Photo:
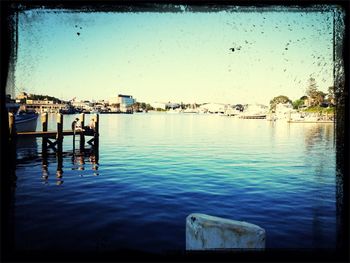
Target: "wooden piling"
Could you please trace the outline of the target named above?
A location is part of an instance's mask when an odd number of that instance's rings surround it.
[[[57,164],[56,177],[58,178],[62,178],[63,171],[62,167],[63,169],[63,158],[62,151],[57,151],[56,160],[57,158]]]
[[[94,130],[95,128],[94,137],[94,144],[98,149],[99,139],[99,116],[97,113],[94,119]]]
[[[84,151],[85,139],[83,131],[80,135],[80,151],[82,152]],[[80,119],[80,126],[82,130],[84,127],[85,118],[85,114],[83,113],[81,113],[80,116],[79,121]]]
[[[48,130],[48,113],[46,112],[44,113],[42,113],[41,116],[42,127],[42,131],[45,132]],[[44,137],[42,139],[42,154],[46,154],[47,150],[47,146],[48,142],[47,141],[48,139]]]
[[[94,147],[95,157],[96,163],[98,163],[99,155],[99,114],[96,114],[95,118],[94,119]]]
[[[10,176],[11,182],[15,181],[17,179],[16,172],[16,157],[17,159],[16,150],[16,141],[17,137],[15,123],[15,118],[14,113],[9,112],[8,117],[9,117],[8,122],[9,120],[9,139],[8,143],[9,149],[7,149],[8,151],[9,160]]]
[[[63,147],[63,115],[61,113],[57,113],[57,133],[56,137],[57,145],[57,151],[58,153],[62,153]]]
[[[11,139],[13,139],[15,137],[16,133],[15,121],[15,117],[13,113],[11,111],[9,114],[9,134]]]

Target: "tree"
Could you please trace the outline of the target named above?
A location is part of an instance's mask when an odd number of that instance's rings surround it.
[[[151,110],[155,110],[154,109],[150,104],[146,104],[146,109],[147,111]]]
[[[324,92],[318,90],[317,88],[316,81],[314,78],[310,77],[309,81],[309,85],[306,91],[307,96],[310,98],[309,106],[315,106],[319,105],[323,102],[326,95]]]
[[[328,89],[327,100],[329,103],[334,104],[335,97],[334,92],[334,86],[330,86]]]
[[[294,109],[299,109],[300,107],[300,106],[304,105],[304,101],[305,100],[300,99],[293,101],[293,103],[292,104]]]
[[[274,97],[270,102],[270,109],[274,111],[276,109],[276,105],[280,103],[292,103],[292,102],[287,96],[281,95],[280,96]]]

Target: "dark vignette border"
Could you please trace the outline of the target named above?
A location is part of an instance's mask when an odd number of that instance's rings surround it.
[[[1,260],[9,262],[58,262],[65,261],[69,262],[78,261],[83,262],[98,261],[212,261],[256,262],[260,261],[275,262],[279,261],[294,262],[349,262],[349,163],[348,159],[349,135],[349,61],[348,47],[350,2],[346,1],[315,0],[293,1],[289,0],[283,1],[261,1],[255,0],[247,1],[241,0],[225,1],[221,0],[205,1],[194,0],[190,1],[121,1],[109,0],[97,1],[88,0],[82,1],[11,1],[1,1],[1,40],[0,44],[1,56],[1,88],[0,99],[1,127],[0,131],[1,167],[0,183],[1,189]],[[32,252],[14,251],[13,246],[13,226],[11,222],[10,205],[14,192],[13,178],[15,173],[11,168],[14,161],[8,145],[8,127],[7,112],[4,103],[7,78],[12,78],[11,74],[17,53],[17,47],[16,32],[17,28],[16,13],[25,10],[44,7],[50,9],[66,9],[72,12],[140,12],[144,11],[167,12],[180,12],[178,5],[191,5],[190,12],[203,12],[208,11],[207,7],[214,11],[226,9],[228,5],[237,5],[245,7],[255,7],[264,9],[273,8],[273,5],[281,5],[287,8],[292,7],[312,9],[316,6],[327,5],[336,5],[344,14],[343,19],[339,11],[335,16],[334,40],[335,44],[333,52],[335,65],[334,71],[337,105],[335,125],[336,161],[337,168],[336,175],[337,227],[337,247],[335,251],[321,250],[282,250],[268,249],[263,252],[237,252],[233,253],[221,252],[215,252],[187,253],[180,251],[169,252],[163,255],[150,254],[132,250],[115,251],[99,253],[91,253],[87,251],[82,251],[74,253],[61,253],[59,248],[55,251]]]

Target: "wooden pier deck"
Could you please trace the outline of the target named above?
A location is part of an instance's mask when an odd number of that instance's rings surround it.
[[[19,132],[18,131],[17,136],[22,137],[35,137],[52,138],[56,138],[57,134],[57,131],[30,131],[26,132]],[[70,136],[74,135],[74,131],[72,130],[63,130],[62,133],[63,136]],[[76,130],[75,135],[79,135],[84,133],[84,135],[88,135],[85,132],[81,131],[77,131]]]
[[[330,120],[321,120],[315,121],[299,120],[288,120],[289,123],[334,123],[334,121]]]
[[[84,113],[80,114],[80,118],[76,122],[76,126],[73,127],[80,127],[75,130],[63,130],[63,116],[60,112],[56,115],[57,125],[57,130],[53,131],[48,131],[48,114],[44,112],[41,116],[42,127],[42,131],[34,131],[16,132],[15,121],[14,115],[11,113],[9,113],[9,127],[10,141],[14,143],[17,138],[43,138],[42,143],[42,152],[46,152],[50,148],[58,152],[62,152],[62,143],[65,136],[77,136],[80,140],[80,150],[83,151],[85,143],[85,136],[90,136],[92,137],[87,143],[94,147],[98,148],[99,140],[99,115],[97,114],[92,117],[90,125],[92,127],[84,126],[85,118]],[[75,138],[73,138],[73,150],[75,150]],[[15,148],[16,143],[10,144]]]

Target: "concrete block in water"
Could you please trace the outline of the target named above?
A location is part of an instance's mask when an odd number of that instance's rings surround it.
[[[186,250],[200,250],[223,249],[265,249],[265,230],[259,226],[245,222],[226,219],[203,214],[193,213],[186,218]]]

